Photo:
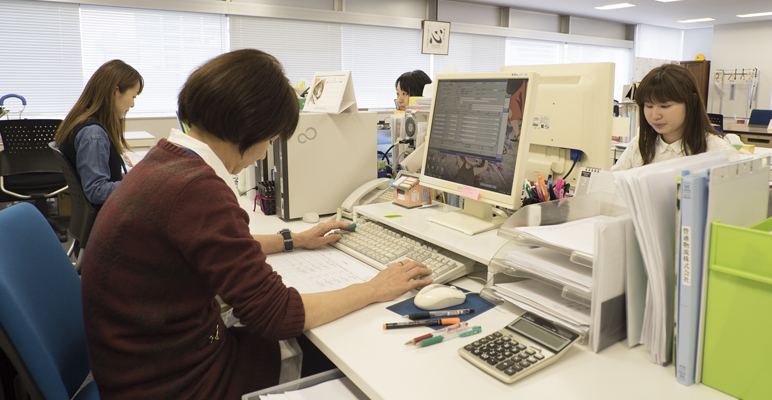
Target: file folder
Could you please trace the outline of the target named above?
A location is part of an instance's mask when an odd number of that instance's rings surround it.
[[[772,218],[748,228],[726,225],[716,221],[712,224],[708,272],[708,284],[702,379],[703,384],[744,400],[768,399],[772,390],[772,363],[769,358],[772,353],[772,341],[769,336],[772,331],[772,320],[769,316],[769,311],[772,307],[772,269],[769,261],[772,257]]]

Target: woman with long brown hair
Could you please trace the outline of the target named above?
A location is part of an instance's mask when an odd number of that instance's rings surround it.
[[[92,76],[80,97],[57,131],[55,141],[60,150],[75,167],[82,181],[84,191],[90,202],[96,205],[103,204],[122,179],[126,169],[121,156],[128,145],[124,136],[125,130],[125,115],[134,105],[134,98],[143,91],[144,83],[142,76],[133,68],[121,60],[111,60],[101,66]]]

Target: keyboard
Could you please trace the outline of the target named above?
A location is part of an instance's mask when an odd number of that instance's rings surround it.
[[[421,262],[432,270],[433,283],[446,283],[472,272],[475,261],[404,233],[399,230],[359,216],[357,220],[357,229],[353,232],[341,231],[342,238],[330,245],[380,270],[384,269],[393,263],[407,259]]]

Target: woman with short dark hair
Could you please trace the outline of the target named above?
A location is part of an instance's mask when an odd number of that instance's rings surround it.
[[[245,49],[217,56],[192,73],[179,95],[179,118],[190,127],[188,135],[178,132],[159,142],[124,180],[104,205],[94,225],[84,261],[81,287],[90,364],[102,399],[238,399],[247,393],[277,384],[280,376],[280,340],[297,337],[304,331],[333,320],[372,303],[390,300],[408,291],[430,283],[430,269],[414,261],[397,263],[383,270],[370,281],[330,292],[301,294],[294,288],[288,287],[266,261],[266,254],[287,251],[282,234],[254,236],[249,233],[249,216],[239,205],[232,175],[265,156],[271,140],[291,138],[298,121],[298,100],[277,59],[257,50]],[[317,248],[341,237],[330,230],[350,227],[342,222],[327,222],[301,233],[291,233],[291,242],[298,248]],[[222,320],[215,295],[220,295],[244,326],[227,328]]]

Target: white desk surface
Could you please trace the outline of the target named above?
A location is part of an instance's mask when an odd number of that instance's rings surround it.
[[[643,345],[630,349],[624,340],[596,354],[586,346],[575,345],[562,359],[533,375],[513,384],[504,384],[461,358],[457,352],[459,348],[475,339],[458,339],[424,348],[416,348],[404,345],[405,341],[428,332],[430,328],[409,328],[384,331],[382,323],[401,321],[400,316],[386,309],[388,305],[411,297],[416,293],[409,293],[391,302],[374,304],[305,333],[350,379],[372,399],[573,399],[698,399],[702,400],[731,399],[728,395],[701,384],[686,387],[676,382],[673,366],[662,367],[652,363],[647,349]],[[272,234],[286,226],[299,232],[313,225],[297,221],[286,223],[274,216],[266,217],[259,211],[252,213],[252,200],[242,196],[241,205],[251,214],[250,230],[255,234]],[[494,308],[473,318],[469,323],[482,326],[484,336],[497,331],[516,318],[522,311],[509,303]],[[469,278],[461,278],[453,283],[473,291],[481,289],[482,284]]]

